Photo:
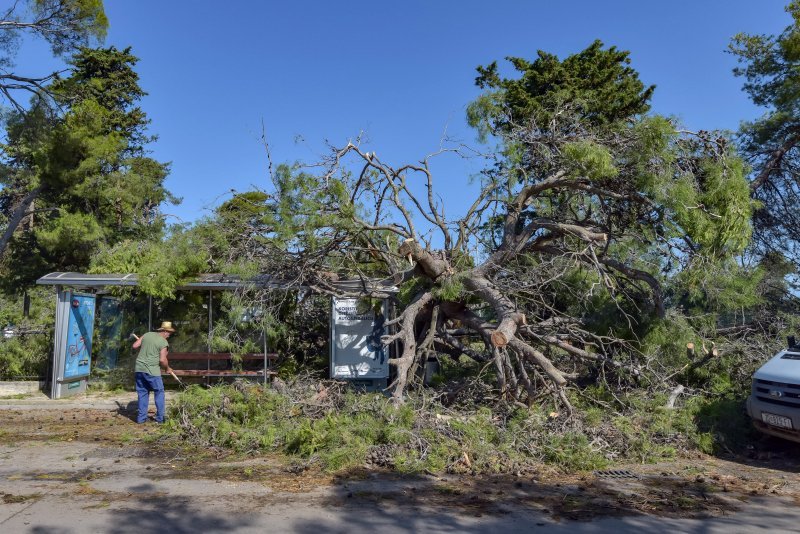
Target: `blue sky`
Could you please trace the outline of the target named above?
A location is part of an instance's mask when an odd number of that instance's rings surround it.
[[[708,0],[657,2],[627,0],[523,1],[429,1],[377,2],[267,1],[105,0],[111,26],[106,45],[131,46],[138,57],[141,84],[149,94],[142,104],[159,139],[152,147],[154,158],[173,163],[166,186],[185,201],[164,210],[184,221],[193,221],[230,196],[229,191],[269,186],[265,154],[259,138],[263,121],[275,162],[316,161],[326,150],[325,142],[344,144],[364,130],[370,147],[390,163],[412,162],[437,149],[445,128],[450,136],[475,144],[475,135],[464,123],[465,106],[480,93],[474,85],[475,67],[510,55],[531,58],[539,48],[563,57],[587,47],[596,38],[631,52],[632,63],[646,84],[656,84],[653,111],[678,116],[689,129],[736,129],[740,121],[760,114],[741,91],[741,81],[730,74],[736,60],[724,51],[735,32],[778,33],[790,22],[782,0]],[[470,174],[478,170],[477,164],[450,160],[434,165],[439,192],[448,200],[461,197]],[[19,72],[39,72],[53,64],[45,50],[34,46],[20,52]]]

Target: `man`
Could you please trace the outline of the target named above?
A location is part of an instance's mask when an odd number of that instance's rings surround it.
[[[137,337],[133,345],[133,350],[140,349],[135,365],[135,385],[138,396],[138,412],[137,423],[146,423],[149,403],[149,393],[153,390],[156,409],[156,423],[163,423],[165,414],[165,397],[163,381],[161,375],[161,368],[168,373],[172,373],[167,357],[169,344],[167,340],[175,330],[170,321],[164,321],[155,332],[148,332],[141,337]]]

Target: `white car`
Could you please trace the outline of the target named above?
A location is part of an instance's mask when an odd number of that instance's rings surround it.
[[[764,433],[793,441],[800,442],[800,348],[790,341],[790,348],[781,351],[756,371],[753,377],[752,393],[747,401],[747,411],[757,429]]]

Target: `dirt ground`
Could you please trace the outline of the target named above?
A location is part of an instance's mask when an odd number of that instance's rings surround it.
[[[724,532],[738,531],[726,524],[790,531],[800,524],[800,448],[768,438],[745,457],[716,458],[700,455],[667,464],[617,466],[613,471],[565,474],[545,466],[536,472],[515,476],[424,475],[410,476],[364,468],[331,475],[275,456],[222,457],[216,451],[194,450],[164,436],[156,424],[136,425],[125,407],[118,409],[0,410],[0,531],[60,532],[107,531],[115,532],[142,531],[142,509],[177,531],[256,530],[265,516],[288,531],[315,531],[313,521],[331,521],[349,531],[373,530],[362,511],[370,510],[401,532],[422,527],[418,522],[427,517],[441,531],[493,531],[512,526],[565,527],[588,531],[617,519],[619,530],[648,521],[673,531],[671,520],[691,531],[690,525],[705,525],[708,520],[720,520]],[[300,518],[294,516],[296,510],[305,510]]]

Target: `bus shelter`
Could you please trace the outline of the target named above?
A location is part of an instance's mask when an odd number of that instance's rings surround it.
[[[51,398],[71,396],[86,391],[92,369],[116,368],[118,355],[104,339],[129,340],[134,332],[151,331],[160,320],[172,320],[180,327],[182,321],[172,318],[159,300],[138,295],[139,305],[133,319],[120,311],[120,301],[108,293],[110,287],[138,287],[136,274],[90,274],[66,272],[57,272],[42,276],[36,284],[54,286],[57,300],[50,380]],[[335,281],[336,291],[347,297],[331,297],[330,316],[330,377],[348,380],[370,389],[386,388],[389,376],[388,351],[378,340],[385,330],[383,325],[392,308],[390,297],[397,292],[397,288],[385,281],[355,279]],[[178,298],[191,308],[195,320],[182,322],[192,327],[177,343],[177,353],[170,338],[171,359],[206,360],[207,370],[180,371],[186,376],[235,376],[230,371],[212,370],[212,361],[230,359],[232,354],[215,352],[212,341],[216,316],[220,313],[218,292],[254,289],[304,292],[308,289],[280,282],[269,276],[262,275],[247,279],[226,274],[204,274],[178,286]],[[263,366],[260,372],[243,371],[236,376],[260,376],[267,382],[271,363],[278,355],[270,353],[267,333],[262,330],[258,338],[258,350],[244,356],[251,361],[262,359]],[[360,306],[365,298],[382,303],[376,306]],[[199,331],[201,323],[205,323],[205,331]]]

